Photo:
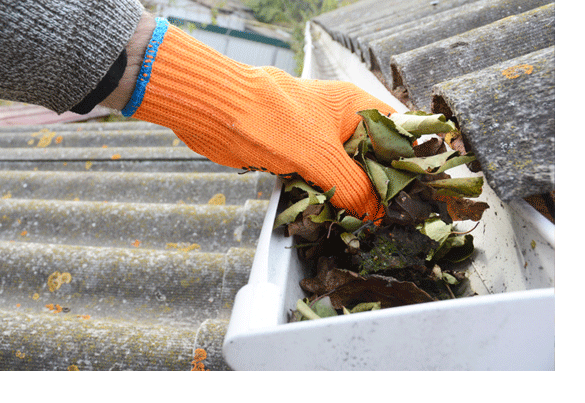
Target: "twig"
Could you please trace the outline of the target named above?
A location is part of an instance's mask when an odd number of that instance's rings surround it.
[[[450,295],[451,299],[456,299],[456,298],[450,287],[448,283],[444,282],[445,285]]]
[[[319,242],[313,242],[313,243],[295,244],[291,246],[286,246],[285,249],[298,249],[300,248],[314,246],[319,245]]]
[[[479,221],[478,221],[475,226],[471,229],[465,232],[456,232],[454,231],[449,234],[461,235],[464,235],[469,233],[476,229],[479,224]]]
[[[371,227],[374,225],[374,221],[368,220],[367,222],[354,231],[353,230],[353,235],[356,235],[364,229],[367,228]]]
[[[335,222],[331,222],[329,226],[327,236],[326,238],[329,239],[333,225],[335,224]]]

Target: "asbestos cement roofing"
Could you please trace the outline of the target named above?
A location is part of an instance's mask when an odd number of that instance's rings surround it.
[[[355,53],[392,93],[412,109],[444,114],[457,122],[469,150],[475,153],[488,183],[504,202],[554,191],[555,143],[555,3],[547,0],[409,0],[363,0],[320,16],[314,19],[332,38]]]
[[[228,369],[221,355],[221,345],[237,290],[246,284],[261,226],[274,180],[270,175],[258,173],[241,174],[235,170],[219,166],[191,151],[169,129],[142,122],[130,121],[115,123],[83,123],[9,126],[0,128],[0,370],[153,370]]]

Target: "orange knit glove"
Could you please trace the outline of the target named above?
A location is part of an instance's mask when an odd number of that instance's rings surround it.
[[[298,174],[306,181],[326,191],[335,187],[335,193],[331,201],[337,207],[346,209],[353,216],[376,220],[384,214],[372,185],[366,174],[345,152],[343,144],[353,133],[362,118],[355,112],[375,108],[384,113],[395,112],[392,108],[349,83],[298,79],[276,68],[250,66],[236,62],[213,50],[162,19],[157,19],[157,25],[147,51],[144,64],[131,100],[123,110],[123,114],[171,128],[188,147],[219,164],[241,169],[266,171],[285,177]]]

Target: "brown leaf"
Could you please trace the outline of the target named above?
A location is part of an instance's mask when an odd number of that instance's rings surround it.
[[[448,144],[450,148],[454,150],[459,151],[460,155],[465,155],[467,152],[462,135],[457,132],[450,132],[446,133],[439,133],[438,135]]]
[[[310,216],[317,215],[323,210],[324,206],[323,204],[317,204],[315,205],[309,205],[297,218],[294,222],[289,224],[287,227],[288,236],[296,235],[300,236],[308,241],[313,242],[319,238],[320,233],[319,229],[323,227],[323,223],[316,223],[311,220]]]
[[[442,153],[447,151],[442,138],[434,137],[430,139],[413,147],[414,151],[416,157],[426,157]]]
[[[357,278],[350,282],[345,284],[328,294],[335,309],[340,309],[343,307],[352,307],[360,303],[367,302],[380,302],[383,309],[387,308],[426,302],[430,302],[435,300],[429,294],[417,287],[414,283],[406,281],[402,282],[390,277],[371,275],[363,278]]]
[[[461,133],[455,132],[450,132],[448,133],[438,133],[439,136],[444,139],[445,143],[449,145],[450,148],[454,150],[459,151],[460,155],[465,155],[469,152],[470,148],[466,143],[464,138]],[[468,168],[473,172],[477,172],[481,171],[481,166],[477,160],[476,160],[468,164]]]
[[[399,194],[392,202],[386,210],[385,223],[394,223],[404,225],[411,225],[422,221],[428,218],[428,213],[433,212],[439,214],[444,221],[450,223],[451,219],[447,211],[445,203],[441,202],[435,200],[436,190],[419,180],[415,180],[410,186],[406,193],[411,198],[408,199]],[[409,205],[412,205],[409,210]]]
[[[432,211],[432,210],[429,204],[424,202],[417,198],[414,198],[404,191],[401,191],[394,199],[399,206],[409,215],[413,223],[418,223],[423,221],[428,218]]]
[[[483,213],[489,206],[486,202],[474,201],[446,195],[435,194],[435,200],[446,203],[448,213],[453,220],[454,221],[458,221],[469,220],[478,221],[482,218]]]
[[[419,181],[424,183],[427,182],[436,181],[434,180],[450,179],[451,177],[450,175],[444,172],[443,172],[439,174],[428,174],[420,175],[418,178]]]
[[[308,278],[301,280],[300,285],[306,291],[319,295],[325,294],[359,277],[356,273],[351,272],[339,269],[335,266],[334,258],[330,257],[320,257],[317,266],[317,274],[315,278]]]

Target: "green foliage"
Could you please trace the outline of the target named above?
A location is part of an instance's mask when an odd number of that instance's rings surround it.
[[[219,14],[219,10],[226,5],[227,1],[225,0],[224,0],[215,4],[211,10],[211,20],[212,24],[217,25],[217,18]]]
[[[297,0],[293,1],[287,0],[244,0],[244,4],[252,9],[256,18],[260,21],[265,23],[278,25],[289,28],[292,32],[292,39],[291,48],[295,54],[296,67],[295,71],[297,75],[301,74],[304,56],[304,30],[306,22],[318,15],[331,11],[337,8],[354,2],[356,0]]]
[[[303,23],[313,17],[322,13],[330,11],[338,7],[338,0],[297,0],[293,1],[287,0],[245,0],[245,4],[252,9],[257,19],[262,22],[292,27],[297,23]]]

